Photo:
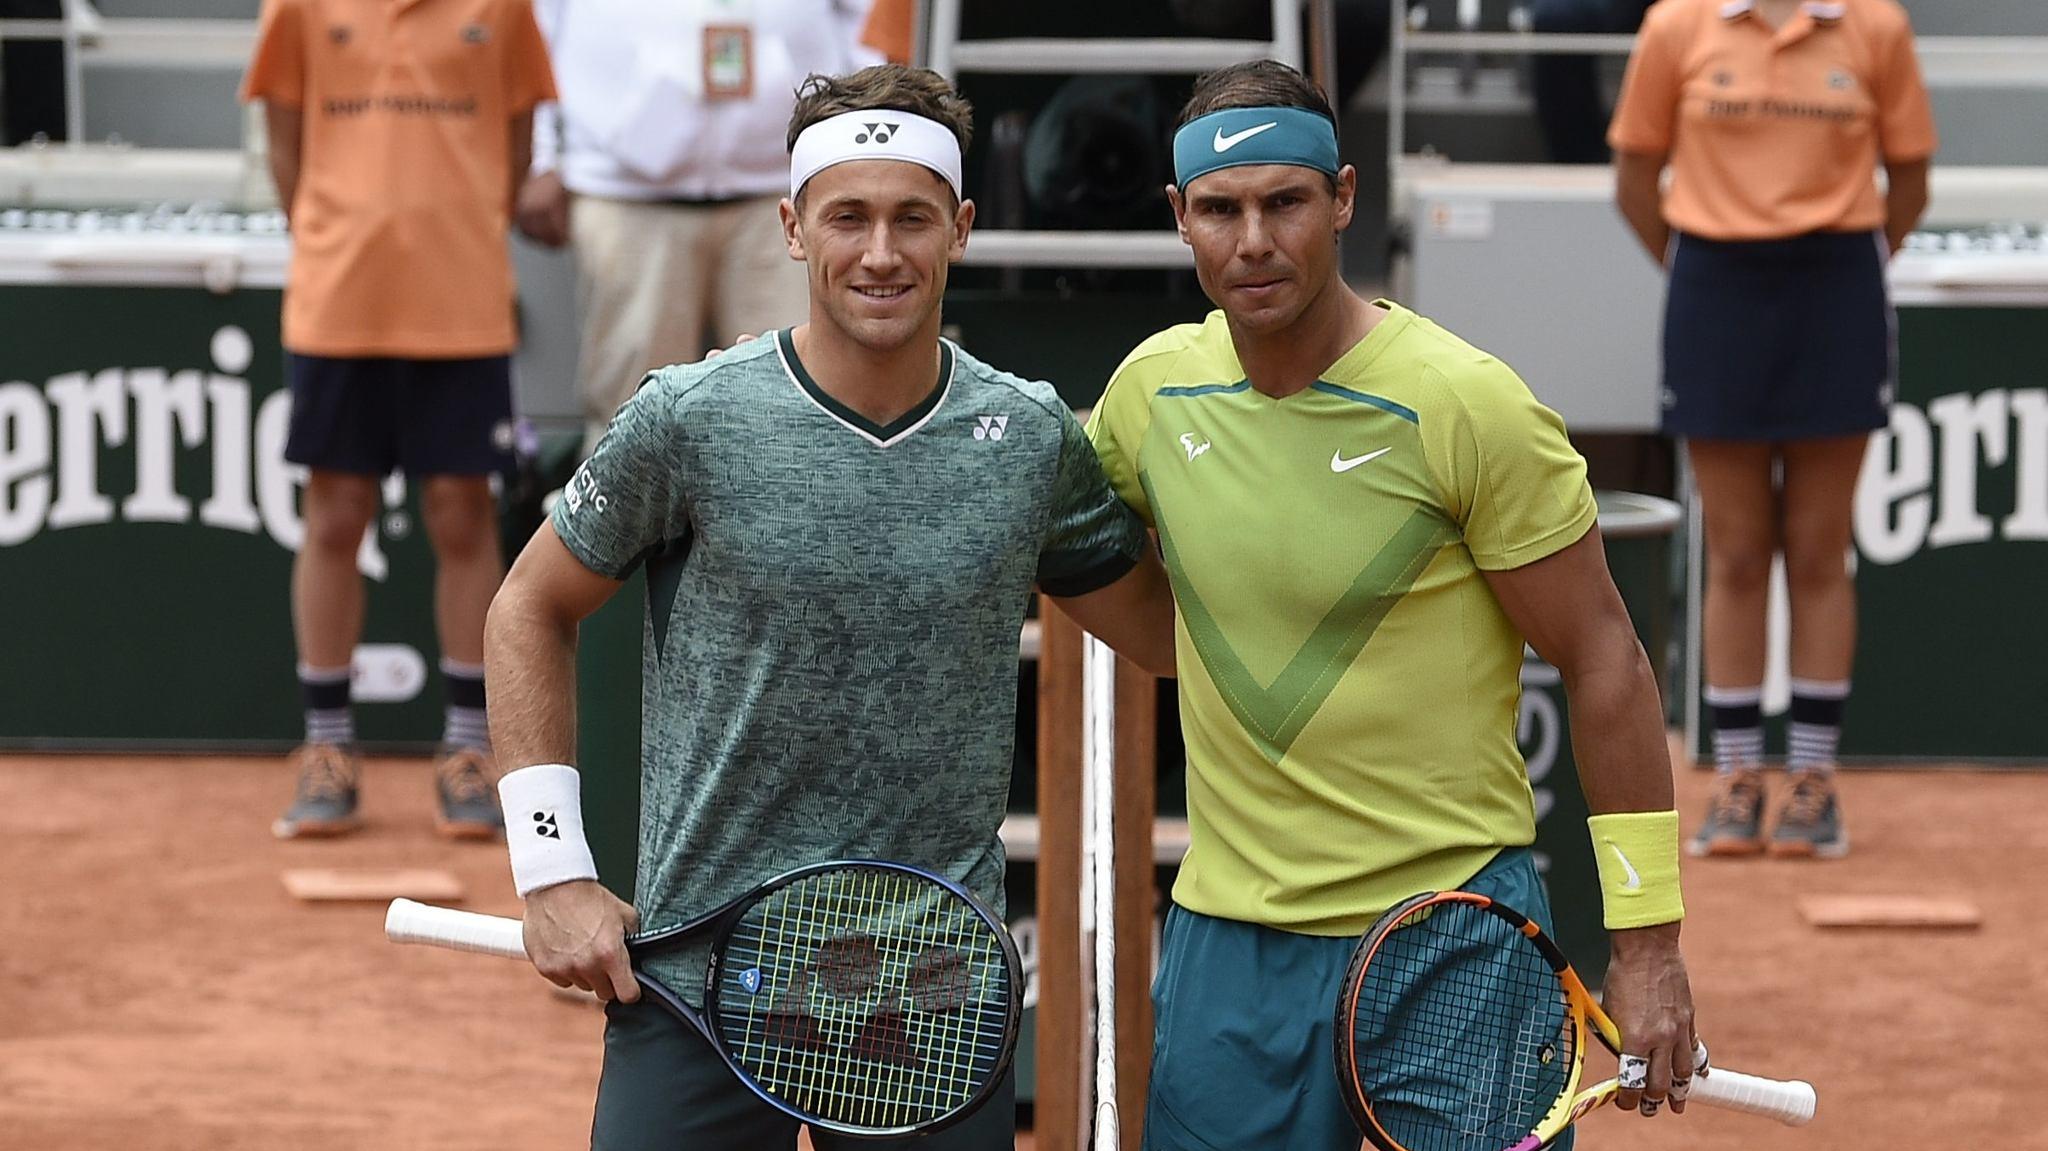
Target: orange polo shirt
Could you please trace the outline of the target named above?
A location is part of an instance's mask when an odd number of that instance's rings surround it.
[[[1616,151],[1668,157],[1673,179],[1663,204],[1666,222],[1681,232],[1724,241],[1773,239],[1819,231],[1865,231],[1883,226],[1886,212],[1874,180],[1879,164],[1921,161],[1935,153],[1937,138],[1907,15],[1895,0],[1810,0],[1775,30],[1754,11],[1753,0],[1661,0],[1648,11],[1630,63],[1608,140]]]
[[[880,53],[888,60],[899,63],[909,63],[914,53],[915,27],[915,6],[911,0],[874,0],[862,29],[860,43]]]
[[[302,354],[344,357],[469,358],[506,354],[514,348],[513,277],[507,240],[512,173],[511,122],[556,93],[543,42],[528,0],[264,0],[257,46],[241,95],[303,109],[302,169],[292,209],[293,250],[284,303],[283,345]]]

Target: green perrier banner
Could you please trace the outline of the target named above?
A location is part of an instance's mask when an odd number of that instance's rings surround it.
[[[1860,479],[1853,510],[1859,638],[1840,750],[1845,762],[2048,760],[2048,728],[2040,722],[2043,676],[2033,661],[2048,645],[2048,613],[2039,605],[2048,572],[2048,311],[2027,307],[1926,306],[1899,308],[1899,381],[1888,428],[1877,433]],[[1775,754],[1784,748],[1784,715],[1769,716],[1766,733]],[[1708,757],[1708,724],[1702,721],[1691,732],[1694,755]]]
[[[1841,748],[1845,758],[2048,759],[2048,729],[2040,722],[2044,677],[2035,660],[2048,646],[2048,613],[2040,604],[2048,577],[2048,312],[2038,308],[1914,307],[1899,309],[1900,383],[1887,431],[1880,433],[1860,479],[1855,505],[1859,641]]]
[[[296,743],[302,728],[289,600],[292,553],[302,535],[297,499],[303,473],[282,461],[289,412],[278,333],[279,292],[248,289],[218,296],[198,288],[2,286],[0,292],[0,557],[0,747],[264,747]],[[355,668],[359,731],[367,742],[426,744],[439,736],[440,704],[431,600],[432,557],[403,483],[386,483],[384,508],[357,557],[367,583],[367,625]]]

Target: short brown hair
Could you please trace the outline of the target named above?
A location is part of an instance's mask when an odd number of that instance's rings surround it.
[[[964,154],[972,138],[973,108],[945,77],[934,71],[895,64],[884,64],[866,68],[845,76],[809,75],[799,87],[786,138],[786,147],[792,151],[801,132],[815,123],[848,112],[874,110],[899,111],[925,117],[951,129]]]
[[[1225,109],[1251,107],[1292,107],[1316,113],[1335,124],[1334,110],[1326,94],[1316,82],[1288,65],[1270,60],[1261,60],[1224,67],[1204,74],[1196,80],[1192,94],[1181,110],[1175,124],[1175,130],[1202,116]]]

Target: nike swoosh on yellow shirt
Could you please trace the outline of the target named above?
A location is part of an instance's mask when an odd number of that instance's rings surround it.
[[[1331,464],[1331,470],[1336,473],[1343,473],[1379,457],[1392,450],[1391,445],[1350,459],[1345,459],[1341,454],[1341,450],[1333,453]]]

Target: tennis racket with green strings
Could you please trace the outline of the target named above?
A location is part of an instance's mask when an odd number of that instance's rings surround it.
[[[1017,949],[997,916],[971,893],[946,878],[899,863],[842,860],[805,867],[775,877],[721,908],[688,922],[627,939],[637,981],[648,997],[704,1036],[743,1084],[773,1106],[817,1129],[859,1137],[893,1137],[933,1132],[965,1118],[996,1091],[1012,1060],[1020,1024],[1024,981]],[[399,900],[390,904],[385,927],[389,940],[525,959],[521,921]],[[687,944],[710,946],[700,1011],[646,971],[645,962]]]

